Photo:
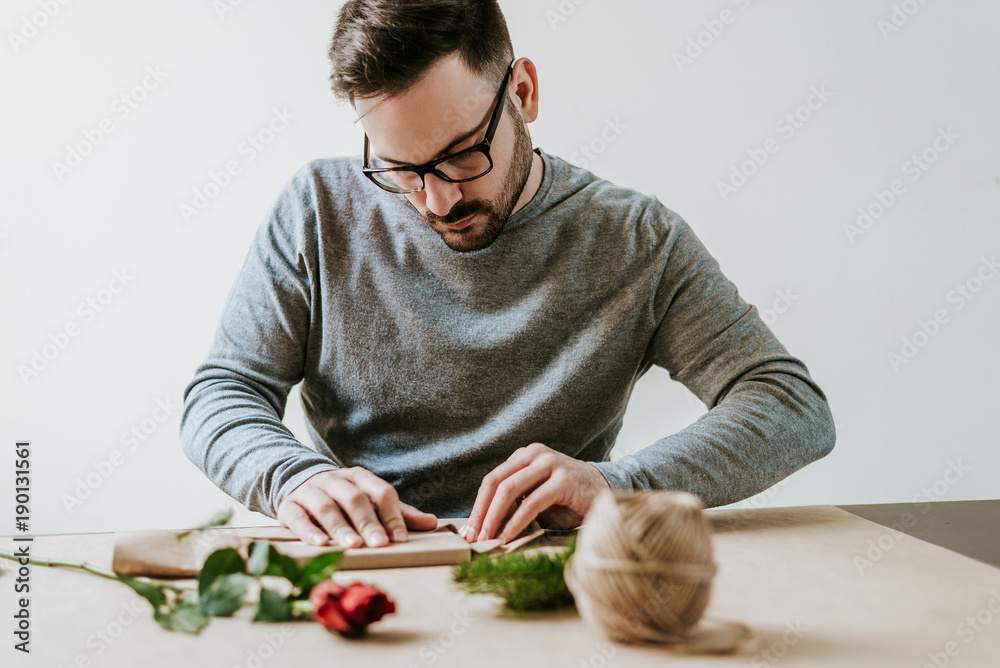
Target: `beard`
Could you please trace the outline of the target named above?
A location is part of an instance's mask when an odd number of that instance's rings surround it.
[[[494,200],[479,199],[461,200],[455,204],[447,216],[438,216],[429,212],[421,214],[426,223],[441,236],[444,243],[453,251],[464,253],[480,250],[491,245],[501,233],[517,202],[529,177],[533,159],[530,136],[519,115],[513,115],[515,139],[511,160],[500,191]],[[448,229],[445,225],[456,223],[473,215],[477,217],[461,230]]]

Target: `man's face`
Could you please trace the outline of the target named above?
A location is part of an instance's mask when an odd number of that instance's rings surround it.
[[[355,105],[371,144],[371,152],[393,167],[400,163],[419,164],[471,147],[484,139],[501,81],[485,82],[467,69],[455,53],[434,63],[420,80],[403,93],[391,99],[379,98],[357,99]],[[519,199],[530,172],[532,161],[531,141],[520,114],[513,117],[503,100],[504,109],[490,148],[493,169],[483,177],[464,183],[448,183],[432,173],[425,174],[425,190],[404,195],[448,247],[457,252],[469,252],[488,247],[497,238]],[[461,221],[465,224],[460,230],[447,226]],[[510,87],[506,96],[514,96]]]

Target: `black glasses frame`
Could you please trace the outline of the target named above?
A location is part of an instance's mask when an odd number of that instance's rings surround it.
[[[426,186],[425,177],[426,173],[433,173],[442,180],[453,183],[465,183],[483,177],[493,169],[493,162],[489,152],[492,140],[501,119],[508,85],[512,75],[513,61],[511,61],[500,89],[484,140],[476,145],[456,153],[446,155],[422,165],[404,165],[396,167],[371,167],[369,162],[370,158],[370,143],[366,132],[364,138],[364,160],[362,171],[367,178],[384,190],[395,193],[407,194],[424,190]],[[437,164],[479,151],[485,155],[489,163],[487,170],[477,176],[461,179],[452,179],[437,169]],[[395,188],[376,181],[375,174],[395,171],[411,171],[417,173],[421,180],[421,187],[416,189]]]

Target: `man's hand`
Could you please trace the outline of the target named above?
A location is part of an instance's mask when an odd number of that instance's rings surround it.
[[[557,528],[572,528],[579,525],[595,497],[610,486],[599,469],[589,462],[584,462],[561,453],[540,443],[533,443],[515,451],[507,460],[484,477],[469,519],[460,534],[468,541],[486,540],[494,536],[514,503],[523,497],[520,505],[504,526],[500,537],[504,543],[514,538],[536,517],[542,526]]]
[[[407,528],[418,530],[434,530],[437,526],[437,517],[400,501],[396,491],[389,483],[360,466],[320,472],[308,478],[280,501],[277,510],[277,519],[300,539],[308,543],[325,544],[330,538],[343,547],[359,547],[366,543],[370,548],[389,544],[389,535],[397,542],[407,540]],[[310,516],[315,519],[326,535],[311,521]]]

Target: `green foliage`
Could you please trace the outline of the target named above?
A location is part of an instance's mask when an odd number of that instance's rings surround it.
[[[291,602],[276,592],[262,587],[259,602],[254,614],[253,621],[258,622],[284,622],[293,620],[293,612]]]
[[[324,552],[314,557],[308,562],[295,582],[296,586],[302,590],[303,598],[307,598],[310,591],[314,585],[330,578],[337,568],[343,554],[343,550]]]
[[[155,613],[154,618],[163,628],[193,634],[199,633],[208,623],[208,616],[201,611],[198,607],[189,603],[181,603],[167,614]]]
[[[251,542],[248,550],[249,558],[245,560],[238,550],[231,548],[216,549],[205,561],[199,574],[197,590],[182,590],[169,582],[129,576],[115,573],[116,577],[152,604],[155,619],[164,629],[196,634],[206,626],[211,616],[231,616],[243,607],[249,586],[264,575],[283,577],[291,583],[291,590],[287,597],[261,586],[259,599],[254,608],[253,622],[285,622],[311,619],[311,608],[307,601],[312,587],[331,577],[336,570],[343,555],[343,550],[328,551],[315,556],[301,568],[293,558],[280,553],[266,540]]]
[[[154,619],[162,628],[196,634],[208,623],[208,616],[195,604],[183,597],[181,592],[166,583],[160,583],[152,580],[136,578],[121,574],[114,573],[118,579],[128,585],[152,605],[154,612]]]
[[[563,576],[565,564],[575,548],[575,537],[571,537],[564,552],[554,556],[542,553],[536,554],[526,554],[520,551],[497,555],[477,554],[469,561],[453,566],[453,580],[466,591],[477,593],[491,593],[502,597],[506,609],[517,611],[553,610],[573,606],[573,597],[566,586]]]
[[[249,573],[255,576],[270,575],[284,578],[300,586],[303,572],[294,558],[280,553],[268,540],[261,540],[252,542],[249,551],[250,555],[247,565]],[[320,563],[328,563],[334,559],[339,562],[340,556],[334,557],[325,556],[319,563],[314,559],[309,562],[317,569]],[[331,553],[341,555],[342,551]]]
[[[204,597],[211,584],[221,576],[235,573],[241,574],[246,572],[246,565],[240,553],[235,548],[224,548],[214,552],[205,560],[198,578],[199,594]]]
[[[199,592],[199,607],[207,616],[231,616],[241,608],[249,586],[253,582],[253,578],[243,573],[228,573],[214,579],[204,592]]]
[[[177,540],[181,540],[186,536],[194,532],[206,530],[214,527],[226,525],[232,517],[233,512],[232,508],[227,508],[217,513],[204,524],[196,528],[176,533]]]
[[[116,573],[117,578],[129,586],[141,596],[150,602],[155,611],[159,611],[167,605],[166,600],[166,596],[162,588],[155,584],[126,575]]]

